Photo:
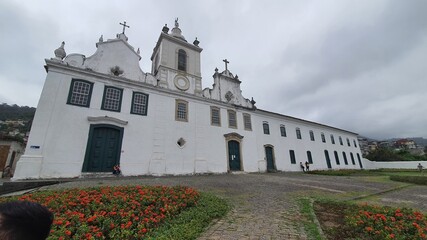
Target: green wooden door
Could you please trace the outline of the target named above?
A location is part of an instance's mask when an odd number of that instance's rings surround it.
[[[239,171],[241,170],[240,157],[240,151],[239,142],[233,140],[228,142],[229,161],[229,167],[231,171]]]
[[[274,163],[273,152],[273,148],[269,146],[266,146],[265,149],[267,165],[267,171],[272,172],[270,171],[275,171]]]
[[[332,168],[330,159],[329,154],[327,150],[324,151],[327,165],[327,166],[330,170]]]
[[[112,172],[114,165],[119,164],[120,153],[121,149],[122,135],[122,130],[121,128],[105,126],[106,125],[92,126],[91,128],[88,147],[88,152],[86,157],[85,162],[84,170],[88,172]]]

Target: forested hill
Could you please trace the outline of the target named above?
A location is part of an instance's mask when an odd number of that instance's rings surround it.
[[[0,105],[0,119],[1,121],[10,120],[22,120],[29,121],[33,119],[36,109],[37,108],[25,106],[19,106],[15,104],[13,105],[8,105],[4,103]]]

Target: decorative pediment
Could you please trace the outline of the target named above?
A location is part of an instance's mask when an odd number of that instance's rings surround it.
[[[106,116],[90,117],[89,115],[88,120],[89,122],[100,123],[112,123],[117,125],[124,126],[128,124],[128,121],[125,121],[117,118]]]
[[[224,134],[224,136],[227,140],[231,140],[233,139],[237,140],[241,140],[245,137],[235,132],[231,132],[231,133]]]

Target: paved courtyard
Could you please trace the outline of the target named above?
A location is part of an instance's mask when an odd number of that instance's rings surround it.
[[[150,177],[89,179],[81,180],[45,187],[42,189],[51,189],[108,185],[112,186],[133,184],[148,185],[183,185],[193,187],[199,190],[213,193],[228,200],[232,204],[233,208],[227,216],[213,224],[199,239],[215,239],[308,239],[301,222],[302,217],[299,212],[297,198],[304,196],[327,196],[339,199],[350,199],[361,196],[371,196],[363,199],[375,203],[413,207],[427,211],[427,187],[410,185],[368,177],[345,177],[325,176],[296,173],[270,173],[268,174],[237,174],[167,177]]]

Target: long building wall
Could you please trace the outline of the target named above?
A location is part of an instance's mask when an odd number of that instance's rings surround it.
[[[360,168],[357,157],[361,155],[358,145],[354,146],[353,141],[357,141],[357,135],[350,132],[306,121],[264,111],[240,107],[183,93],[175,92],[150,85],[140,83],[92,73],[88,71],[75,71],[71,68],[50,66],[34,120],[32,129],[25,154],[18,163],[15,179],[36,178],[80,177],[82,173],[91,124],[106,124],[123,128],[123,136],[120,157],[120,164],[124,175],[154,175],[208,173],[226,173],[229,168],[226,134],[233,134],[243,137],[240,141],[242,170],[246,172],[266,172],[266,159],[265,146],[271,146],[274,150],[274,160],[277,171],[300,171],[299,163],[307,161],[307,151],[311,151],[313,162],[310,169],[327,169],[325,150],[328,151],[332,169],[351,168]],[[72,79],[81,79],[94,83],[89,107],[81,107],[67,104]],[[100,110],[105,86],[112,86],[123,89],[123,95],[120,112]],[[149,95],[147,116],[130,114],[132,95],[133,91],[142,92]],[[176,100],[188,101],[188,122],[175,121],[175,104]],[[220,107],[221,126],[211,126],[211,107]],[[227,110],[236,110],[237,128],[229,128]],[[243,113],[251,115],[252,130],[244,130]],[[268,122],[270,134],[265,134],[263,130],[263,122]],[[291,163],[290,150],[295,151],[295,164]],[[286,127],[286,137],[281,136],[280,125]],[[296,127],[301,130],[301,139],[296,138]],[[339,154],[339,166],[335,160],[334,150]],[[186,142],[182,147],[176,144],[181,138]],[[315,140],[310,139],[309,131],[313,131]],[[325,134],[326,143],[321,141],[321,133]],[[330,134],[334,134],[335,144],[331,143]],[[343,153],[346,153],[348,165],[344,163]],[[343,146],[338,140],[342,136]],[[353,154],[354,165],[349,154]],[[346,145],[349,138],[350,146]]]

